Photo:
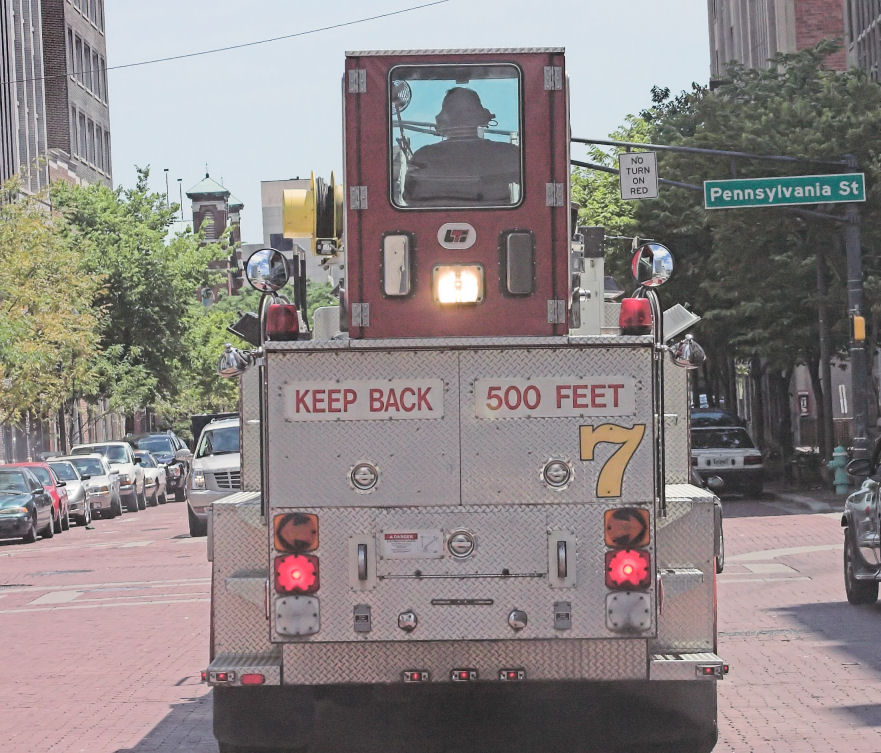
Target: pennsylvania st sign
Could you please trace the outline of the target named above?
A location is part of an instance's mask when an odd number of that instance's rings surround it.
[[[851,202],[862,202],[866,200],[864,174],[860,173],[722,180],[704,180],[705,209],[715,209],[757,207],[773,207],[791,205]]]

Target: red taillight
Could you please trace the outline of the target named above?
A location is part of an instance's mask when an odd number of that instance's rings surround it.
[[[241,685],[261,685],[265,683],[265,679],[264,675],[257,673],[250,673],[246,674],[241,674]]]
[[[622,335],[633,335],[650,334],[652,330],[652,320],[650,303],[648,298],[622,298],[619,319],[619,325]]]
[[[268,340],[283,341],[297,340],[299,335],[299,320],[296,306],[292,304],[274,303],[268,305],[266,313],[266,336]]]
[[[277,592],[286,594],[293,593],[313,594],[319,590],[319,565],[318,558],[310,555],[289,555],[276,558],[275,563],[275,588]]]
[[[607,552],[605,556],[606,570],[605,578],[607,587],[615,589],[647,588],[651,581],[651,563],[649,553],[641,550],[627,549],[620,549]]]
[[[744,465],[758,465],[762,463],[762,455],[750,455],[744,457],[743,462]]]

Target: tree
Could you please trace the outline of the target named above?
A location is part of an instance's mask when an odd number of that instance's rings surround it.
[[[97,381],[96,357],[100,354],[97,332],[101,308],[97,298],[103,276],[88,274],[77,248],[69,243],[61,229],[64,222],[49,212],[45,195],[30,196],[20,193],[20,184],[14,179],[0,187],[0,377],[3,387],[0,391],[0,422],[16,423],[27,413],[44,420],[68,397],[79,389],[90,389]]]
[[[844,355],[847,334],[845,262],[837,223],[776,208],[704,212],[698,193],[668,190],[657,201],[641,203],[637,213],[639,226],[676,249],[679,266],[670,290],[687,293],[696,309],[704,318],[702,329],[708,349],[725,363],[739,358],[780,374],[788,374],[796,363],[805,363],[818,375],[820,367],[818,312],[822,301],[829,313],[831,352]],[[775,56],[770,70],[751,70],[735,64],[729,68],[725,83],[714,91],[698,86],[671,99],[667,90],[655,89],[653,106],[642,115],[651,126],[651,141],[657,143],[799,157],[819,161],[802,163],[736,160],[736,178],[837,172],[828,162],[853,153],[867,176],[869,199],[863,210],[863,256],[867,290],[877,289],[879,224],[870,218],[879,216],[881,156],[881,87],[860,70],[837,72],[826,69],[823,62],[835,44],[823,42],[797,54]],[[668,179],[700,185],[704,179],[733,177],[731,161],[705,155],[662,152],[658,172]],[[829,264],[823,292],[818,294],[818,264]],[[870,313],[879,317],[877,298]],[[770,434],[770,421],[762,427]]]
[[[84,270],[105,280],[97,302],[103,313],[100,322],[100,378],[92,394],[109,395],[111,406],[130,414],[138,407],[157,406],[167,409],[178,401],[180,395],[190,392],[193,381],[194,359],[190,330],[204,313],[199,308],[196,293],[212,260],[225,258],[229,251],[221,244],[201,244],[201,238],[188,232],[168,237],[176,208],[167,207],[164,195],[148,192],[149,169],[139,169],[135,188],[112,190],[102,185],[78,186],[62,183],[53,184],[51,195],[54,207],[64,215],[67,241],[82,248]]]

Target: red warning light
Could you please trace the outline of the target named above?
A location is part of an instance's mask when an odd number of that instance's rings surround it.
[[[651,563],[649,553],[641,550],[624,549],[607,552],[605,557],[606,569],[606,586],[615,589],[646,589],[651,583]]]
[[[298,593],[309,594],[317,592],[319,588],[319,563],[317,557],[309,555],[289,555],[275,558],[275,590],[280,593]]]

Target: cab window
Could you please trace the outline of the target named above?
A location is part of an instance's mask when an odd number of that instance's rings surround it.
[[[397,66],[391,70],[389,80],[390,182],[393,205],[402,208],[445,207],[509,207],[519,205],[522,196],[523,174],[521,144],[520,68],[507,65],[453,65]]]

